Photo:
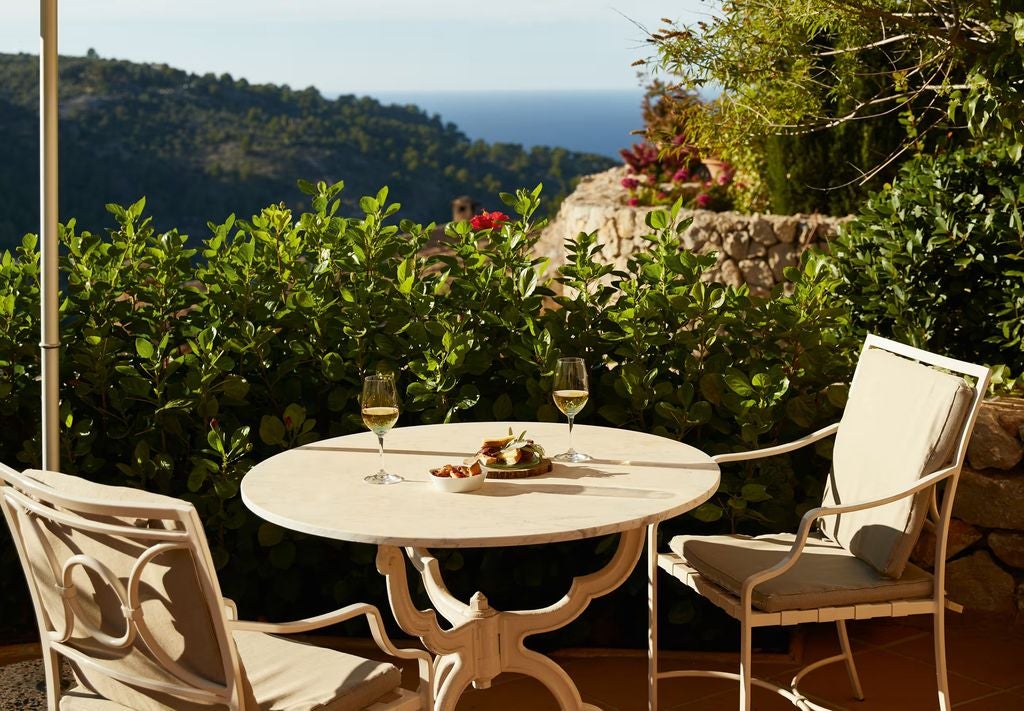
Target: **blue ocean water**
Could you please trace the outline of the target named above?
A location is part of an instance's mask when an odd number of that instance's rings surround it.
[[[641,101],[644,93],[640,88],[633,90],[580,91],[505,91],[379,92],[373,97],[387,104],[415,104],[430,114],[439,114],[443,121],[453,123],[470,138],[494,142],[516,143],[528,148],[535,146],[555,146],[617,158],[620,150],[641,139],[630,132],[642,128]]]

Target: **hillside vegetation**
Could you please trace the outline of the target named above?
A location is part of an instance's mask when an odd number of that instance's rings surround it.
[[[157,229],[177,228],[204,237],[208,220],[221,221],[232,212],[244,217],[281,198],[293,209],[308,209],[308,199],[295,188],[296,179],[346,181],[349,204],[342,211],[353,211],[355,200],[387,183],[406,216],[418,221],[449,220],[451,199],[465,193],[486,203],[500,191],[543,182],[549,210],[580,175],[603,170],[614,163],[605,157],[552,148],[523,149],[520,145],[471,141],[454,126],[413,106],[384,105],[370,98],[345,95],[328,101],[315,89],[294,90],[286,86],[254,85],[227,75],[194,75],[171,67],[89,57],[61,57],[60,78],[61,221],[76,216],[80,225],[97,230],[112,223],[103,206],[108,203],[131,203],[144,194],[152,211],[168,222]],[[38,231],[38,58],[29,54],[0,55],[0,132],[5,157],[0,163],[0,249],[18,243],[25,232]]]

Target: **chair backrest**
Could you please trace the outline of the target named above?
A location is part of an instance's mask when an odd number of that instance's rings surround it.
[[[53,665],[57,653],[69,660],[80,683],[103,697],[135,710],[174,709],[244,708],[253,702],[228,631],[223,602],[205,536],[194,508],[187,502],[130,488],[107,486],[55,472],[29,470],[21,474],[0,465],[0,504],[15,541],[34,602],[46,664]]]
[[[848,401],[835,440],[832,470],[822,503],[827,506],[877,499],[913,486],[919,479],[951,464],[961,468],[971,432],[989,381],[988,368],[943,357],[871,334],[866,340],[851,383]],[[824,534],[888,577],[901,576],[933,500],[934,490],[929,488],[911,497],[883,506],[821,519]],[[961,376],[970,375],[976,381],[972,388]]]

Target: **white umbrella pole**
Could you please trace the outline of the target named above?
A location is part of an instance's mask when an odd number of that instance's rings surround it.
[[[58,43],[57,0],[40,0],[40,220],[41,364],[42,398],[42,464],[44,469],[60,471],[59,425],[59,359],[60,337],[59,329],[58,208]]]

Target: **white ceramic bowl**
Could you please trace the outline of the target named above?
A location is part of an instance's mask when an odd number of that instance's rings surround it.
[[[479,489],[483,484],[486,478],[486,474],[482,472],[473,476],[463,478],[447,477],[439,477],[429,474],[432,485],[436,490],[452,493],[463,493],[473,491]]]

